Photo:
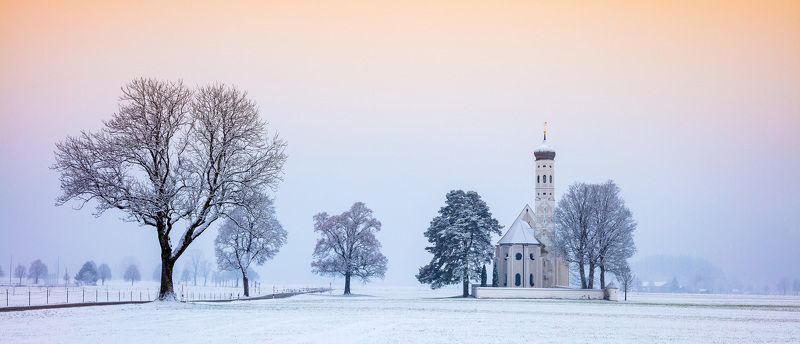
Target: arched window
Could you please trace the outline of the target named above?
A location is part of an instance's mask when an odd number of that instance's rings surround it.
[[[518,272],[515,276],[515,286],[520,286],[521,284],[521,276]]]
[[[507,274],[508,273],[504,274],[504,279],[503,286],[507,286]]]
[[[537,175],[537,183],[540,183],[540,177],[541,176]]]
[[[530,260],[536,260],[534,258],[534,254],[532,253],[530,253]]]
[[[531,273],[529,277],[529,283],[532,288],[534,285],[534,277],[532,273]]]
[[[549,177],[549,183],[553,183],[553,179],[551,174]]]
[[[521,260],[523,256],[522,253],[516,253],[515,257],[516,259],[517,260]]]

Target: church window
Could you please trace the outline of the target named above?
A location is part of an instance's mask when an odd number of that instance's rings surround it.
[[[522,258],[522,254],[520,253],[516,253],[515,258],[517,260],[521,260]]]
[[[518,272],[515,276],[515,286],[520,286],[521,284],[521,276]]]
[[[537,183],[540,183],[540,176],[537,175]]]
[[[536,260],[534,259],[534,255],[532,252],[530,255],[530,260]]]
[[[553,179],[551,174],[549,177],[549,182],[552,183],[553,183]]]
[[[532,288],[534,285],[534,278],[533,274],[530,274],[529,279],[529,283]]]

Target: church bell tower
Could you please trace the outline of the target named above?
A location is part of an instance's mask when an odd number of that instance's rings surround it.
[[[550,244],[553,232],[553,213],[555,206],[554,179],[554,167],[555,151],[548,145],[547,138],[547,121],[544,125],[542,144],[534,151],[536,171],[535,184],[534,206],[536,215],[536,227],[541,240]]]

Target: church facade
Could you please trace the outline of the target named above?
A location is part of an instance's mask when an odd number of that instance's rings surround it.
[[[542,144],[534,151],[535,167],[534,209],[526,205],[497,244],[495,250],[495,263],[498,279],[498,287],[521,288],[549,288],[569,286],[569,264],[559,256],[553,246],[554,225],[553,216],[555,205],[554,179],[555,151],[548,144],[546,124]]]

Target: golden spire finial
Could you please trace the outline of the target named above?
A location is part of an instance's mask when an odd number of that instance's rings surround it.
[[[545,120],[544,125],[544,141],[546,141],[547,131],[547,123]]]

